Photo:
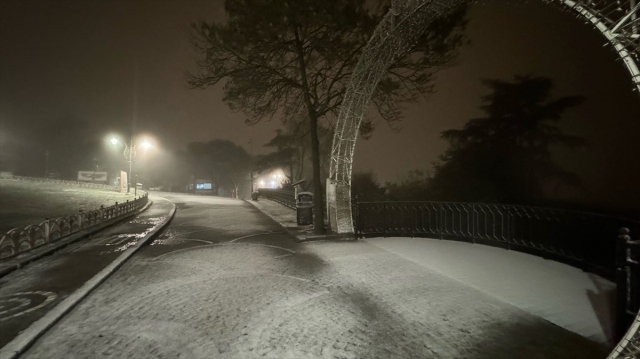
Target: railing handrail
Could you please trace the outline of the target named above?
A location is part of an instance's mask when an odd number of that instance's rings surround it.
[[[11,229],[5,233],[0,238],[0,260],[13,257],[17,255],[51,242],[60,240],[65,237],[91,227],[96,226],[107,220],[119,218],[138,210],[148,203],[148,193],[141,190],[142,194],[131,201],[121,202],[108,207],[100,206],[98,210],[85,211],[79,211],[79,213],[64,216],[45,220],[38,224],[32,224],[25,226]]]
[[[431,203],[450,204],[473,205],[498,206],[517,208],[528,208],[540,210],[561,212],[586,215],[614,219],[629,221],[640,225],[640,220],[626,217],[615,216],[610,214],[606,214],[594,212],[581,211],[559,208],[549,207],[533,206],[509,204],[494,203],[474,202],[437,201],[358,201],[357,204],[379,204],[383,203],[388,204],[411,203]]]

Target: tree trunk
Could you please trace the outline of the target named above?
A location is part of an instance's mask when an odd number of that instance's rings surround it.
[[[319,143],[317,127],[318,125],[318,118],[309,93],[310,89],[308,83],[306,75],[306,65],[304,59],[304,54],[302,42],[300,38],[297,26],[294,25],[294,32],[296,40],[296,47],[298,54],[298,62],[300,67],[302,84],[302,88],[305,105],[307,109],[309,117],[312,154],[313,182],[314,202],[313,212],[314,234],[324,234],[324,218],[322,196],[323,193],[321,181]]]
[[[322,199],[323,195],[321,179],[320,164],[319,141],[317,131],[317,117],[314,113],[310,113],[310,131],[312,146],[312,157],[314,200],[314,234],[324,234],[324,222],[323,203]]]

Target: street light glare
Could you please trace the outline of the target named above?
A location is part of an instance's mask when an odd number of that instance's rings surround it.
[[[151,143],[147,140],[144,140],[141,144],[141,145],[143,148],[144,149],[148,149],[152,148],[152,147]]]
[[[118,142],[119,141],[115,138],[111,138],[110,140],[111,144],[116,145]]]

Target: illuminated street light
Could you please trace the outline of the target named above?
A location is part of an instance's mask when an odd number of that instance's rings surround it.
[[[147,140],[145,138],[141,144],[141,145],[145,150],[149,149],[153,147],[151,143]]]
[[[131,139],[128,146],[127,141],[121,141],[124,145],[124,150],[123,154],[125,158],[129,164],[129,169],[127,181],[127,193],[130,193],[130,182],[134,180],[134,195],[137,195],[137,182],[134,177],[132,173],[132,163],[136,156],[136,149],[138,144],[133,144],[133,140]],[[145,139],[138,143],[145,150],[149,149],[154,147],[149,140]],[[120,142],[117,137],[113,137],[109,140],[112,145],[116,145]]]

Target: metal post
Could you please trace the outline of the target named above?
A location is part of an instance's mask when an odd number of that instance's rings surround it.
[[[358,215],[358,210],[359,212],[358,203],[358,199],[357,195],[355,196],[354,197],[354,201],[352,202],[354,207],[352,211],[353,215],[353,218],[354,232],[357,239],[359,235],[359,229],[358,224],[359,226]]]
[[[439,212],[438,210],[439,218],[439,225],[440,237],[441,241],[443,239],[444,219],[444,213],[442,203],[440,203],[439,206]]]
[[[620,228],[616,243],[616,283],[617,287],[616,302],[616,317],[615,326],[616,330],[615,337],[616,341],[622,340],[628,328],[628,314],[627,314],[629,294],[629,282],[627,266],[627,246],[630,239],[629,234],[630,232],[628,228]]]
[[[127,193],[130,193],[130,183],[132,180],[132,159],[133,153],[132,140],[130,140],[129,153],[129,160],[128,158],[129,165],[129,169],[127,177]]]

